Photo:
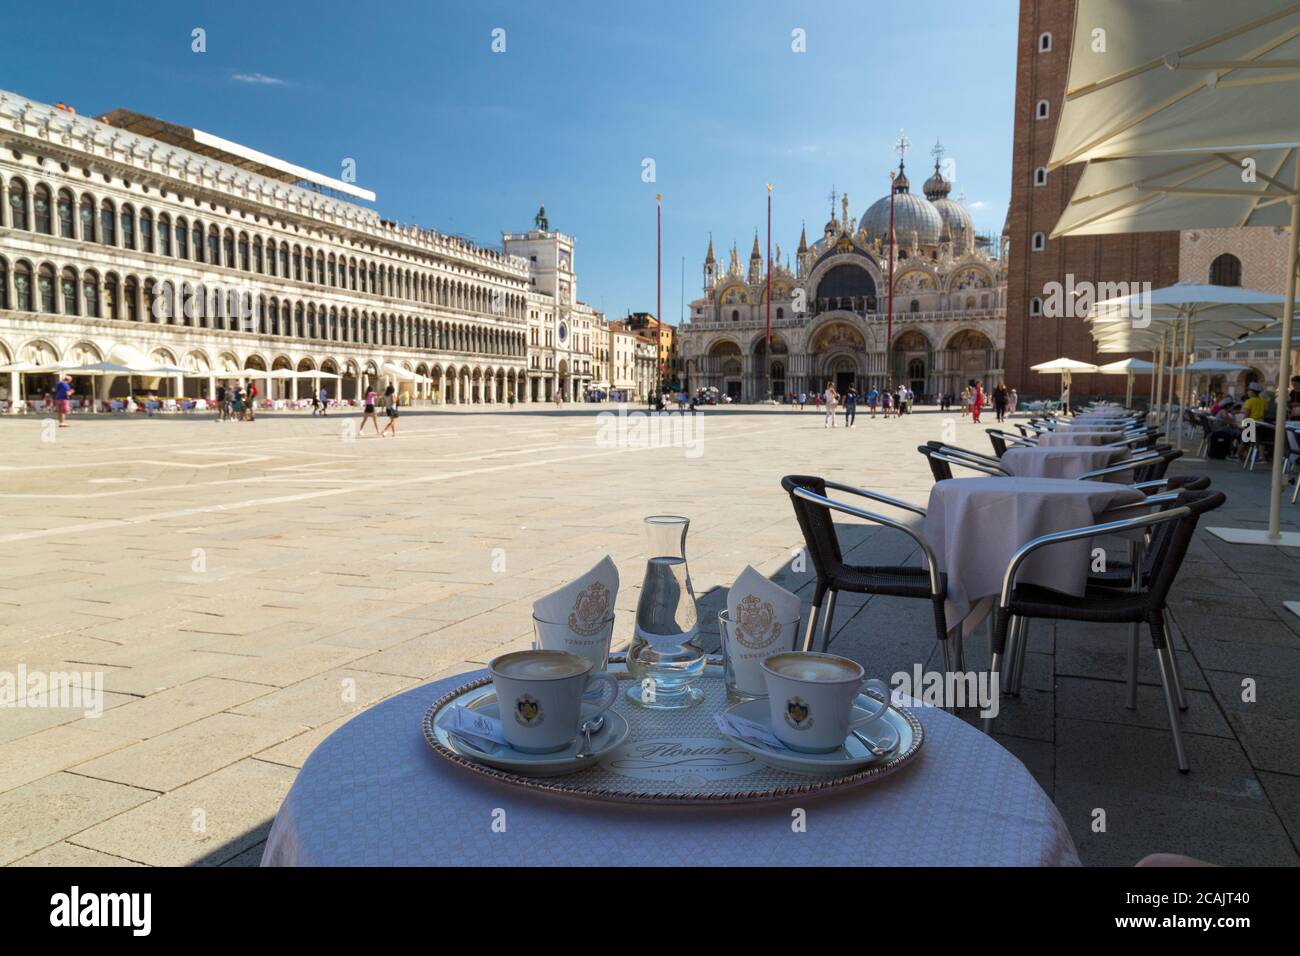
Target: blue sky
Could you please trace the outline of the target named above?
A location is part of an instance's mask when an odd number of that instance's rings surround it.
[[[847,191],[854,217],[886,192],[900,126],[914,145],[907,165],[915,189],[929,173],[933,143],[942,139],[979,230],[1000,232],[1009,196],[1017,14],[1016,0],[786,3],[462,2],[166,3],[27,4],[10,12],[0,33],[0,87],[46,102],[65,100],[89,116],[122,106],[204,130],[337,177],[346,158],[356,160],[357,182],[379,194],[376,207],[385,217],[497,243],[500,231],[526,228],[544,199],[552,226],[575,236],[580,297],[614,317],[628,310],[655,309],[655,192],[664,193],[663,317],[677,321],[683,255],[687,303],[699,293],[701,264],[711,230],[720,257],[735,239],[745,261],[757,227],[764,229],[766,181],[775,183],[773,241],[793,255],[802,219],[815,239],[828,215],[830,190]],[[207,53],[191,52],[191,29],[206,29]],[[492,53],[492,30],[505,29],[505,53]],[[806,53],[792,52],[793,30],[804,30]],[[645,158],[654,159],[656,182],[641,179]]]

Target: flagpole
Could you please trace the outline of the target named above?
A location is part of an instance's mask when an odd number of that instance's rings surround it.
[[[656,194],[657,206],[657,275],[656,320],[662,323],[662,193]],[[658,372],[657,377],[660,381],[657,390],[662,391],[662,369],[658,361],[658,334],[656,330],[656,364]]]
[[[771,352],[771,272],[772,268],[771,247],[772,183],[767,183],[767,267],[766,290],[767,301],[766,316],[766,355],[769,361]]]
[[[894,208],[894,200],[895,194],[894,185],[895,175],[891,170],[890,177],[890,219],[888,248],[887,252],[889,257],[887,310],[887,337],[885,345],[885,383],[888,388],[892,383],[890,379],[891,374],[890,361],[892,338],[892,319],[893,311],[895,243]]]

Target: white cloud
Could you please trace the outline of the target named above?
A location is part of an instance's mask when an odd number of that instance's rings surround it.
[[[285,80],[258,72],[251,73],[235,73],[232,78],[236,81],[249,84],[258,85],[283,86],[288,85]]]
[[[989,204],[982,200],[977,200],[970,203],[969,208],[973,210],[981,210],[989,208]]]

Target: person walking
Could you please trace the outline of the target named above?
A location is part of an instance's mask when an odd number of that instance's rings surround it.
[[[376,413],[376,394],[372,385],[367,388],[364,396],[363,415],[362,423],[358,431],[359,436],[364,430],[364,426],[368,421],[373,423],[376,434],[382,437],[382,433],[378,425]]]
[[[961,399],[962,405],[961,416],[966,417],[970,412],[970,408],[972,393],[972,389],[969,385],[961,391]]]
[[[386,388],[384,397],[385,407],[385,412],[389,420],[380,434],[382,438],[391,429],[394,438],[396,435],[396,423],[398,416],[398,412],[396,392],[395,388],[391,384]]]
[[[845,420],[846,428],[853,429],[855,422],[858,396],[855,388],[850,384],[845,397]]]
[[[225,415],[227,396],[224,384],[217,386],[215,396],[215,404],[216,412],[215,421],[220,422],[225,420]]]
[[[882,417],[887,420],[890,418],[892,402],[890,387],[886,386],[880,393],[880,399],[882,411]]]
[[[255,382],[250,380],[248,392],[248,421],[255,421],[255,413],[256,405],[260,392]]]
[[[319,391],[319,399],[321,415],[325,415],[327,412],[329,397],[328,392],[325,386],[322,386]]]
[[[879,390],[874,386],[870,386],[865,396],[865,400],[872,419],[876,418],[877,407],[879,402],[880,396]]]
[[[1018,403],[1018,392],[1014,387],[1009,389],[1008,414],[1010,415],[1014,415],[1016,411]]]
[[[1009,404],[1009,393],[1004,381],[999,380],[993,392],[993,402],[995,409],[997,422],[1000,423],[1004,422]]]
[[[806,392],[800,392],[798,398],[798,402],[801,413],[803,411],[806,405],[807,401],[807,396]]]
[[[985,395],[982,387],[982,383],[977,380],[972,380],[972,386],[971,407],[973,423],[980,424],[980,415],[985,402]]]
[[[70,400],[74,392],[71,376],[60,376],[54,387],[53,399],[58,416],[58,428],[67,427],[66,418],[70,408]]]
[[[245,402],[242,386],[236,384],[233,389],[232,408],[232,420],[237,422],[243,419],[244,400]]]
[[[832,382],[827,381],[823,395],[826,411],[824,427],[835,427],[835,420],[836,406],[839,399]]]

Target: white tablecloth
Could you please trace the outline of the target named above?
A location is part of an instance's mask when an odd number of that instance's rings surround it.
[[[1035,447],[1017,446],[1008,448],[999,461],[1012,476],[1028,478],[1050,478],[1073,479],[1084,473],[1105,467],[1123,456],[1123,450],[1104,445],[1042,445]]]
[[[963,633],[970,633],[991,608],[1000,593],[1003,577],[1012,556],[1023,545],[1044,534],[1090,525],[1108,508],[1145,498],[1141,490],[1111,483],[1048,478],[957,478],[938,482],[932,487],[923,531],[949,581],[945,609],[949,628],[963,621]],[[1036,553],[1023,564],[1016,580],[1048,587],[1072,595],[1082,595],[1086,585],[1092,542],[1086,539],[1049,546]]]
[[[900,865],[1007,866],[1078,865],[1077,851],[1057,810],[1018,759],[972,726],[936,708],[915,707],[927,736],[916,762],[885,779],[845,793],[743,807],[663,807],[595,803],[532,792],[480,778],[437,757],[425,743],[419,724],[430,702],[458,684],[483,675],[481,671],[415,688],[369,709],[327,737],[308,758],[274,820],[261,865],[539,866],[544,865],[715,866],[841,866]],[[792,808],[807,811],[807,832],[792,833]],[[492,832],[493,810],[506,811],[506,832]]]
[[[1038,438],[1039,447],[1051,447],[1075,445],[1102,445],[1116,443],[1120,437],[1117,433],[1102,431],[1080,431],[1067,430],[1041,434]]]

